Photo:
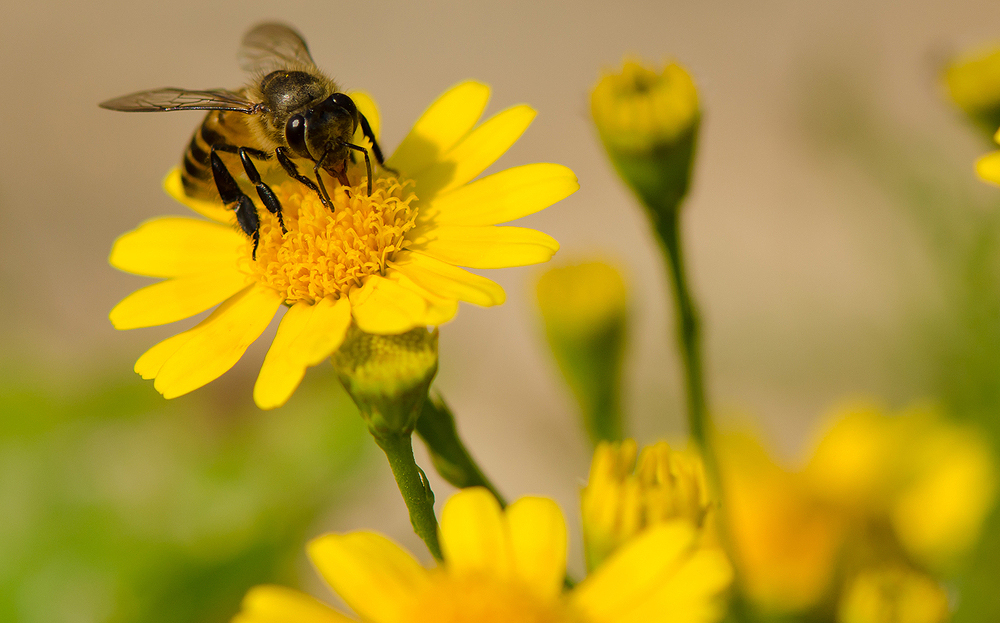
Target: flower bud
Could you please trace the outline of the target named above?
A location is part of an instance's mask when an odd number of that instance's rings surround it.
[[[620,73],[604,75],[591,93],[591,112],[601,140],[617,172],[634,191],[656,219],[664,219],[675,211],[688,188],[700,113],[697,90],[690,76],[681,66],[671,63],[658,73],[634,61],[625,61]]]
[[[594,569],[617,548],[650,526],[674,520],[684,520],[699,529],[706,525],[711,504],[701,458],[690,453],[673,451],[665,441],[644,448],[637,458],[637,446],[635,440],[627,439],[619,443],[602,442],[595,451],[588,482],[581,494],[581,505],[586,558],[589,568]]]
[[[357,405],[372,434],[378,438],[391,434],[411,434],[419,416],[431,382],[437,372],[438,350],[438,331],[419,328],[397,335],[377,335],[365,333],[352,324],[343,344],[333,358],[334,366],[342,383]]]
[[[620,409],[620,390],[621,368],[627,331],[628,311],[627,289],[621,275],[612,267],[599,261],[551,269],[543,275],[537,285],[537,296],[549,344],[560,368],[580,406],[586,430],[595,444],[602,440],[619,440],[622,436]]]

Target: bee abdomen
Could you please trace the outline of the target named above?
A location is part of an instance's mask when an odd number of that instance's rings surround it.
[[[226,144],[240,146],[245,144],[243,137],[246,133],[243,123],[237,123],[240,117],[226,116],[220,111],[211,111],[206,116],[203,122],[192,136],[183,156],[181,166],[181,177],[184,190],[188,196],[201,199],[219,199],[218,193],[213,177],[211,165],[211,152],[213,146]]]

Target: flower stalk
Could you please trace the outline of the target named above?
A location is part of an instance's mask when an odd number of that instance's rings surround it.
[[[503,496],[486,476],[472,457],[458,433],[454,417],[450,409],[439,395],[433,398],[429,397],[423,403],[421,414],[416,424],[416,431],[426,445],[436,470],[445,480],[457,488],[482,487],[488,490],[496,499],[503,509],[507,503]]]
[[[398,335],[373,335],[351,326],[344,343],[334,356],[333,362],[342,383],[356,404],[376,443],[384,452],[409,513],[414,531],[426,544],[432,555],[440,561],[442,556],[437,533],[437,520],[433,510],[434,495],[424,471],[416,464],[413,454],[411,437],[422,411],[430,384],[437,371],[438,332],[420,328]]]
[[[376,442],[386,455],[391,469],[410,516],[411,524],[416,534],[424,541],[433,557],[440,562],[443,558],[438,538],[438,525],[434,510],[434,494],[424,472],[416,463],[413,455],[411,434],[391,433],[380,436],[373,436]]]

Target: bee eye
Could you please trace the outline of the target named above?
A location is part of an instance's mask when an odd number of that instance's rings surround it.
[[[330,102],[346,110],[353,118],[357,113],[357,109],[352,99],[344,93],[335,93],[328,98]]]
[[[306,144],[305,135],[306,124],[303,115],[294,115],[288,120],[285,130],[285,137],[288,144],[292,151],[296,153],[299,157],[311,158]]]

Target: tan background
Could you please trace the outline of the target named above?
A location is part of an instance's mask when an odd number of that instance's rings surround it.
[[[985,149],[941,99],[934,61],[948,52],[1000,38],[1000,5],[994,1],[842,2],[763,1],[753,2],[434,2],[421,5],[384,2],[196,2],[8,3],[0,21],[0,216],[0,319],[6,335],[1,353],[67,376],[100,362],[129,375],[136,356],[177,327],[115,332],[106,319],[109,308],[144,281],[112,270],[105,261],[114,237],[148,218],[181,210],[158,187],[199,121],[199,114],[125,115],[97,109],[96,102],[139,89],[162,86],[235,87],[243,80],[234,58],[238,42],[250,24],[278,18],[302,30],[318,63],[347,88],[368,90],[382,106],[384,147],[391,152],[418,114],[446,87],[471,77],[493,85],[490,113],[519,102],[532,103],[540,115],[522,140],[499,162],[500,167],[545,160],[568,164],[581,178],[579,193],[524,223],[548,232],[562,243],[559,261],[598,252],[628,271],[636,305],[627,400],[634,430],[643,440],[684,430],[660,261],[640,212],[610,172],[589,125],[587,95],[601,68],[616,65],[627,52],[652,60],[675,58],[687,66],[700,86],[706,112],[694,189],[684,220],[694,280],[706,317],[710,389],[717,406],[753,414],[776,440],[789,446],[806,434],[814,418],[843,396],[872,393],[898,404],[921,397],[920,366],[908,361],[900,325],[910,305],[933,303],[937,294],[924,272],[924,249],[907,222],[855,169],[828,155],[804,120],[803,102],[815,94],[833,110],[848,93],[823,87],[835,75],[890,121],[941,143],[947,157],[971,178],[971,160]],[[473,448],[507,492],[553,494],[571,514],[588,459],[582,436],[572,426],[573,406],[539,337],[531,290],[537,268],[494,272],[510,298],[502,309],[463,308],[455,321],[442,328],[440,386],[453,404]],[[336,528],[375,527],[413,543],[385,468],[372,464],[373,497],[353,510],[333,513],[325,525]],[[258,345],[219,385],[245,402],[264,349]]]

